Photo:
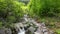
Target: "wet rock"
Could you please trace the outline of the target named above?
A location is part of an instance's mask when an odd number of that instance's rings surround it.
[[[21,33],[19,32],[23,31],[23,33],[25,30],[26,33],[23,34],[52,34],[52,32],[50,32],[48,28],[45,26],[44,21],[43,23],[39,23],[33,19],[28,17],[27,14],[26,16],[25,14],[23,19],[26,21],[19,23],[15,24],[17,30],[19,30],[21,31],[19,31],[17,32]],[[24,31],[23,30],[21,30],[19,29],[21,29],[24,28],[24,30]],[[20,28],[21,27],[23,28]]]
[[[10,27],[8,30],[8,28],[4,31],[6,31],[6,34],[12,34]]]
[[[12,33],[11,29],[7,28],[0,28],[0,34],[12,34]]]
[[[43,34],[42,29],[40,26],[39,28],[37,28],[36,32],[33,33],[37,34]]]
[[[0,34],[5,34],[5,30],[1,29],[0,30]]]
[[[34,27],[30,27],[29,29],[33,34],[35,30],[35,28]]]

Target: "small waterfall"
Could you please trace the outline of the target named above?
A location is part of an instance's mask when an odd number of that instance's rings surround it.
[[[18,25],[19,27],[18,26],[19,29],[18,34],[25,34],[26,31],[25,31],[24,27],[19,28],[21,27]],[[24,14],[24,18],[23,18],[25,21],[26,23],[28,21],[27,17],[29,16],[25,15]]]
[[[26,32],[27,30],[31,31],[32,33],[34,33],[34,34],[50,34],[44,23],[38,23],[34,19],[28,17],[28,15],[24,15],[23,19],[24,19],[24,21],[20,23],[17,23],[16,25],[18,30],[18,34],[26,34]],[[28,27],[25,29],[24,27]],[[26,29],[28,29],[26,30]],[[30,34],[28,33],[28,34]],[[30,26],[29,26],[30,25]],[[35,31],[36,30],[36,31]]]
[[[19,30],[18,34],[25,34],[25,32],[24,28],[22,29],[19,28]]]

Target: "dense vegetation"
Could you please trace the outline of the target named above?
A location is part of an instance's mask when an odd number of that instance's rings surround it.
[[[58,32],[58,34],[60,34],[59,32],[60,32],[60,29],[59,29],[60,27],[59,24],[60,24],[60,20],[59,19],[60,19],[60,0],[39,0],[37,1],[37,0],[30,0],[29,4],[28,4],[28,8],[29,8],[28,10],[30,11],[28,12],[30,16],[34,17],[37,16],[40,17],[38,18],[41,22],[45,22],[45,23],[50,29],[52,28],[54,31]],[[39,18],[40,18],[40,19]]]
[[[21,8],[21,3],[17,1],[13,0],[0,0],[0,22],[3,24],[8,23],[6,24],[10,23],[14,23],[18,22],[23,15],[23,11],[22,13],[23,10]]]
[[[38,16],[43,17],[43,16],[52,17],[54,16],[55,17],[56,15],[57,17],[60,12],[60,3],[59,5],[60,0],[37,0],[39,1],[35,0],[31,0],[29,4],[29,10],[33,15],[33,13]]]
[[[0,27],[2,27],[2,26],[10,26],[10,24],[19,22],[21,17],[23,17],[24,14],[24,12],[25,14],[29,14],[29,16],[34,17],[37,16],[36,18],[38,17],[38,20],[37,21],[39,20],[39,21],[44,22],[48,28],[49,27],[50,29],[53,28],[53,29],[56,29],[56,30],[53,30],[59,33],[58,34],[60,34],[60,0],[39,0],[37,1],[37,0],[30,0],[29,4],[28,2],[24,2],[23,4],[20,0],[17,1],[17,0],[0,0]],[[24,3],[26,3],[25,5]],[[26,5],[27,4],[27,5]],[[43,18],[42,17],[43,17]],[[57,30],[58,29],[58,30]]]

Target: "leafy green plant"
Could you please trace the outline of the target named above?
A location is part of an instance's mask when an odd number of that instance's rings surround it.
[[[23,16],[23,10],[21,8],[20,2],[12,0],[0,0],[0,17],[1,17],[6,21],[11,22],[13,22],[11,23],[16,22]],[[17,21],[16,21],[16,20],[17,20]]]
[[[60,29],[58,29],[55,31],[59,34],[60,34]]]
[[[60,0],[37,0],[39,1],[35,0],[30,0],[30,2],[28,6],[29,6],[29,14],[32,15],[32,14],[36,15],[40,17],[44,17],[45,16],[50,17],[57,16],[58,13],[60,13],[60,3],[59,5]]]

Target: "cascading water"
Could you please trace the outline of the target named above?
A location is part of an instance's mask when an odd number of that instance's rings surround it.
[[[34,33],[35,34],[50,34],[44,23],[37,23],[34,19],[30,18],[29,19],[27,15],[24,15],[23,19],[26,20],[22,22],[17,24],[16,25],[18,29],[18,34],[26,34],[26,31],[24,27],[25,27],[29,26],[30,23],[30,25],[31,26],[26,29],[29,30],[33,33],[32,34]],[[37,28],[37,30],[35,26],[39,27]],[[36,30],[36,31],[35,32],[35,30]],[[28,34],[29,34],[29,33],[28,32]]]
[[[18,34],[25,34],[25,32],[24,27],[23,29],[19,29],[19,30]]]
[[[16,34],[25,34],[25,31],[22,23],[15,24],[16,26],[16,30],[18,33]]]
[[[26,31],[25,31],[24,27],[20,28],[19,26],[19,29],[18,34],[25,34]],[[27,20],[28,22],[27,15],[24,15],[24,19],[27,23]]]

